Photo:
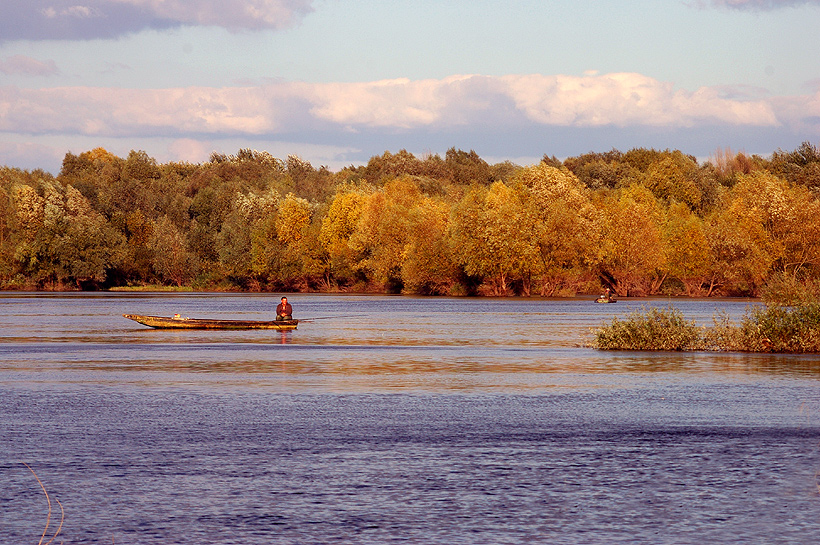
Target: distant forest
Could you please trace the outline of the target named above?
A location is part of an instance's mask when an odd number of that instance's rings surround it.
[[[545,155],[540,164],[523,167],[509,162],[489,164],[474,152],[451,149],[444,154],[418,157],[404,150],[372,157],[365,166],[350,166],[335,173],[291,155],[285,160],[244,148],[235,155],[213,154],[205,164],[160,163],[141,150],[120,158],[101,148],[65,156],[59,175],[0,166],[0,288],[8,290],[89,290],[133,286],[180,286],[198,290],[403,293],[435,295],[476,295],[569,296],[610,288],[618,295],[756,296],[769,279],[780,275],[811,282],[820,277],[820,149],[807,142],[794,151],[776,151],[768,158],[720,149],[704,164],[680,151],[644,149],[590,153],[561,160]]]

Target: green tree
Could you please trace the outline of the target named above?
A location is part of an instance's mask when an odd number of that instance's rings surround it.
[[[252,281],[258,286],[258,276],[269,272],[269,253],[271,242],[276,240],[275,217],[281,200],[277,192],[271,191],[260,195],[254,192],[244,193],[236,190],[237,184],[233,184],[235,191],[225,213],[225,192],[209,189],[209,193],[219,196],[218,209],[208,208],[209,201],[203,197],[200,217],[219,230],[216,239],[219,260],[223,273],[235,283],[242,284]],[[225,219],[219,223],[218,219],[224,215]]]
[[[140,282],[151,282],[154,278],[154,269],[153,265],[154,251],[152,244],[155,226],[154,222],[145,216],[141,210],[133,210],[125,215],[125,225],[123,231],[127,241],[125,248],[126,256],[118,265],[125,280]]]
[[[449,148],[445,155],[445,164],[451,173],[452,179],[456,184],[467,185],[473,184],[488,185],[493,181],[492,174],[492,170],[488,163],[482,159],[475,151],[466,152],[455,148]]]
[[[124,163],[122,176],[128,178],[144,183],[161,178],[162,173],[156,160],[148,155],[144,150],[137,151],[131,150]]]
[[[424,173],[424,163],[407,150],[403,149],[395,154],[386,151],[380,156],[373,156],[368,162],[363,171],[363,179],[372,184],[376,184],[394,178],[405,176],[418,176]]]
[[[12,197],[6,184],[0,183],[0,290],[11,278],[15,270],[12,260],[15,244],[14,236],[18,229],[16,223],[16,216],[13,205]]]
[[[108,271],[112,268],[124,242],[123,238],[107,221],[103,216],[92,209],[87,199],[76,189],[69,185],[64,188],[49,181],[42,181],[40,185],[43,195],[39,195],[35,189],[29,186],[18,186],[16,194],[16,205],[18,220],[23,227],[24,236],[15,250],[15,259],[28,277],[39,285],[51,284],[59,286],[73,283],[80,287],[90,284],[99,285],[106,280]]]
[[[687,204],[691,210],[701,207],[703,196],[700,188],[697,183],[698,166],[694,161],[680,153],[674,153],[652,163],[647,170],[643,178],[643,182],[657,198],[667,202],[675,201]]]
[[[820,147],[813,145],[806,140],[797,150],[790,152],[779,150],[775,151],[770,162],[770,172],[794,184],[812,188],[820,187]]]
[[[179,229],[167,216],[163,216],[157,221],[152,233],[150,243],[154,253],[152,261],[154,272],[164,282],[179,286],[188,285],[198,272],[198,264],[195,256],[187,251],[185,236]]]

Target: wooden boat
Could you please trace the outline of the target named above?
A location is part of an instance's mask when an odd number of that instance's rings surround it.
[[[617,300],[613,298],[600,297],[594,302],[604,304],[612,303],[616,303],[618,301]]]
[[[170,317],[147,316],[128,314],[123,314],[124,317],[150,327],[160,329],[262,329],[285,330],[293,330],[297,328],[298,320],[265,321],[243,320],[198,319],[178,316]]]

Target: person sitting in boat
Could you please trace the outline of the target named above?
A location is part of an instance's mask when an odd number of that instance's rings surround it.
[[[599,297],[598,302],[605,303],[614,302],[614,296],[613,296],[610,288],[607,288],[604,294],[603,294]]]
[[[276,319],[277,321],[288,320],[292,320],[292,306],[288,303],[287,298],[283,296],[280,303],[277,307],[276,312],[277,314]]]

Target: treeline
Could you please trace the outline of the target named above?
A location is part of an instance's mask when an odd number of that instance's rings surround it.
[[[203,290],[347,291],[396,293],[566,296],[610,287],[619,295],[756,295],[772,274],[807,280],[820,278],[820,149],[807,142],[793,152],[777,150],[769,159],[721,150],[703,164],[680,151],[644,149],[590,153],[561,161],[546,155],[538,165],[524,167],[507,162],[490,165],[474,152],[451,149],[444,155],[417,157],[405,151],[374,156],[367,164],[331,172],[291,155],[284,161],[264,152],[241,150],[235,155],[214,154],[206,164],[159,163],[144,152],[134,150],[124,159],[101,148],[65,157],[59,174],[0,167],[0,289],[95,289],[148,285],[188,286]]]

